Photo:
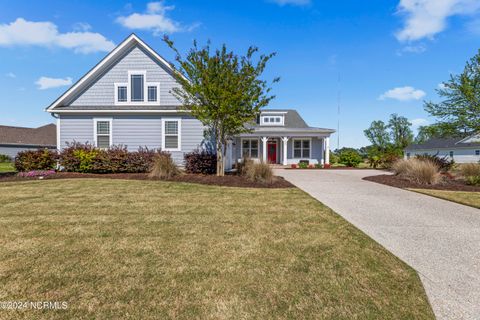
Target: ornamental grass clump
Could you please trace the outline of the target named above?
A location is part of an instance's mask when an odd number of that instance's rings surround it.
[[[273,172],[271,168],[268,163],[262,162],[255,162],[247,162],[244,169],[244,173],[247,179],[253,182],[258,182],[263,183],[270,184],[274,182],[274,177]]]
[[[180,172],[173,160],[170,154],[166,152],[157,152],[154,156],[152,166],[149,175],[150,178],[165,179],[169,179],[179,174]]]
[[[466,163],[468,164],[463,164],[460,168],[460,170],[462,174],[465,179],[465,182],[470,185],[480,185],[480,164],[478,163]]]
[[[436,164],[432,162],[427,160],[411,159],[406,160],[404,159],[400,159],[393,164],[392,169],[396,175],[408,180],[416,183],[423,184],[433,185],[438,184],[441,180],[441,176],[439,168]]]

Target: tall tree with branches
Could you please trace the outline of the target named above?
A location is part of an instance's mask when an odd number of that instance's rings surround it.
[[[437,90],[438,95],[444,99],[440,103],[426,102],[424,108],[431,115],[438,118],[440,127],[443,132],[448,132],[454,135],[462,136],[466,136],[472,133],[480,131],[480,50],[475,56],[468,61],[462,73],[458,75],[451,75],[449,80],[442,83],[441,88]]]
[[[240,56],[228,50],[225,44],[219,49],[211,50],[210,43],[200,48],[195,40],[184,59],[169,37],[164,37],[164,41],[175,53],[175,60],[178,66],[172,65],[175,71],[174,75],[181,87],[172,89],[172,93],[179,99],[184,110],[189,112],[211,130],[215,139],[217,159],[217,175],[223,176],[225,171],[224,160],[225,162],[226,147],[228,140],[237,135],[251,130],[247,124],[255,121],[260,112],[275,96],[270,94],[271,90],[270,83],[261,78],[268,62],[276,53],[262,54],[255,59],[259,48],[249,47],[245,56]],[[280,78],[274,78],[272,83],[278,82]]]

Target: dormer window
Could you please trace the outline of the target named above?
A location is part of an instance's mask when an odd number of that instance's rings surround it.
[[[147,75],[147,71],[128,71],[128,83],[115,83],[115,105],[139,105],[152,104],[159,105],[159,90],[160,84],[155,82],[146,82]]]
[[[262,125],[279,126],[283,126],[284,124],[284,116],[282,115],[262,115],[260,118],[260,124]]]

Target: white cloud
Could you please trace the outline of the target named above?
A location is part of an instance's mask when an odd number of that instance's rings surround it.
[[[4,75],[7,77],[12,78],[16,78],[16,76],[13,72],[9,72]]]
[[[145,13],[133,13],[127,16],[121,16],[116,19],[116,21],[126,28],[134,30],[145,30],[152,31],[154,35],[160,35],[165,33],[169,34],[184,31],[191,31],[200,25],[197,23],[190,26],[182,26],[179,22],[175,21],[167,16],[167,12],[173,10],[175,6],[165,6],[163,2],[151,2],[147,4],[147,8]]]
[[[425,45],[421,44],[417,45],[409,45],[402,48],[402,52],[406,53],[410,53],[419,54],[425,52],[427,48],[426,47]]]
[[[406,86],[404,87],[399,87],[386,91],[384,94],[380,95],[378,99],[381,100],[389,99],[393,99],[401,101],[418,100],[424,97],[427,94],[423,91],[418,89],[416,89],[410,86]]]
[[[431,39],[437,34],[446,29],[447,25],[447,19],[452,16],[459,15],[467,15],[476,13],[480,8],[480,1],[476,0],[400,0],[398,7],[398,12],[405,16],[405,24],[402,30],[397,32],[396,36],[399,41],[413,41],[427,38]]]
[[[426,125],[430,124],[428,123],[430,122],[426,119],[422,118],[418,118],[414,119],[410,119],[409,122],[412,123],[412,127],[415,129],[418,129],[418,127]]]
[[[72,83],[72,78],[68,77],[64,78],[65,79],[59,78],[55,78],[45,77],[41,76],[35,83],[38,87],[39,90],[43,90],[53,88],[71,85]]]
[[[107,39],[102,34],[85,31],[77,31],[66,33],[60,33],[56,25],[51,22],[36,22],[28,21],[22,18],[18,18],[10,24],[0,24],[0,46],[31,46],[58,47],[71,49],[78,53],[88,53],[102,51],[111,51],[115,46],[113,42]]]
[[[289,5],[300,6],[305,6],[310,4],[311,2],[311,0],[269,0],[272,2],[277,4],[281,6]]]

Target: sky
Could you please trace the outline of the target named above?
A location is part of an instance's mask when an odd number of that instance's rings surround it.
[[[407,117],[415,127],[435,122],[423,109],[424,101],[440,101],[435,90],[453,74],[460,73],[468,59],[475,55],[480,46],[480,0],[228,0],[130,1],[0,1],[0,125],[36,127],[53,122],[53,118],[43,110],[97,63],[111,50],[133,31],[170,62],[175,56],[162,40],[164,34],[168,35],[182,52],[186,52],[196,39],[200,45],[210,40],[214,48],[224,44],[238,54],[244,54],[251,45],[257,46],[262,53],[277,52],[276,56],[271,60],[263,77],[268,80],[280,77],[280,82],[273,85],[273,93],[277,96],[268,107],[297,109],[310,126],[336,129],[340,122],[340,134],[332,137],[331,147],[359,147],[369,144],[362,131],[374,120],[388,121],[389,114],[395,113]]]

